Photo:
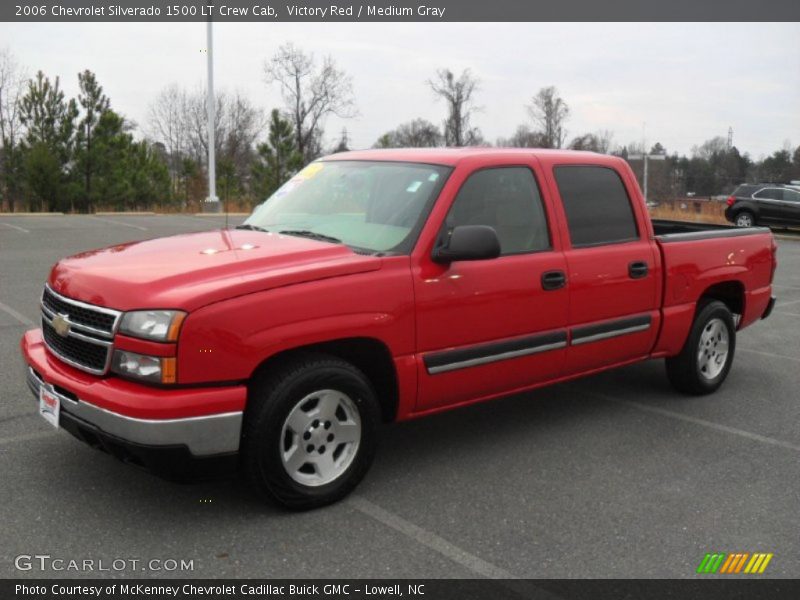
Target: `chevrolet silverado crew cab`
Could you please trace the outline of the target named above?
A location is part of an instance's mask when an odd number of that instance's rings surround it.
[[[373,150],[343,153],[311,163],[263,203],[237,228],[128,243],[82,253],[56,263],[41,295],[41,328],[26,332],[21,342],[29,384],[47,421],[124,460],[173,477],[194,477],[217,469],[242,471],[263,496],[293,508],[309,508],[341,499],[364,477],[375,452],[379,422],[410,419],[648,359],[665,358],[668,378],[680,392],[706,395],[724,382],[733,361],[737,331],[768,315],[774,303],[770,288],[776,266],[776,247],[769,229],[699,226],[650,220],[634,175],[622,159],[586,152],[486,149]]]

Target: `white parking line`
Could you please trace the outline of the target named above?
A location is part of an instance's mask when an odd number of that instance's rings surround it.
[[[30,327],[34,327],[37,325],[35,323],[11,307],[1,302],[0,303],[0,309],[11,316],[22,324]]]
[[[800,303],[800,299],[796,300],[794,300],[786,302],[780,302],[776,304],[777,309],[778,308],[782,308],[791,305],[798,304]]]
[[[137,229],[143,231],[147,231],[147,228],[140,226],[109,219],[106,219],[94,216],[89,217],[91,218],[100,221],[108,223],[127,227]]]
[[[761,355],[773,358],[778,358],[800,362],[800,358],[791,356],[762,351],[746,348],[736,347],[736,352],[741,351]]]
[[[403,534],[422,545],[437,552],[479,576],[492,579],[518,579],[514,575],[456,546],[435,534],[424,529],[384,509],[361,496],[354,495],[347,500],[347,504],[375,520]]]
[[[25,233],[30,233],[30,231],[21,227],[2,222],[4,223],[0,223],[0,225],[4,225],[5,226],[19,231]]]
[[[589,392],[588,394],[607,401],[625,405],[639,410],[698,425],[718,431],[733,434],[754,441],[795,451],[800,453],[800,445],[753,433],[748,431],[725,425],[662,408],[648,405],[633,401],[611,397],[594,392]]]
[[[36,432],[7,437],[5,438],[0,438],[0,445],[4,445],[9,444],[26,441],[36,440],[54,436],[58,432],[54,429],[51,431],[46,431]]]

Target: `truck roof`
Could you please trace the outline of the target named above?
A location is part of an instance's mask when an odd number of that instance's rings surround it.
[[[585,151],[554,149],[524,148],[465,147],[459,148],[417,148],[373,149],[343,152],[327,156],[321,159],[327,161],[350,160],[359,160],[413,162],[454,166],[461,161],[469,158],[506,156],[510,158],[535,156],[549,161],[591,163],[598,164],[621,160],[617,157]]]

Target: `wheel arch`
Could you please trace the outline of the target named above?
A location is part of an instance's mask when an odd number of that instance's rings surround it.
[[[732,313],[740,316],[744,314],[745,306],[745,286],[740,280],[728,280],[726,281],[718,282],[706,288],[700,295],[696,305],[695,314],[700,310],[705,300],[717,300],[725,304]]]
[[[376,338],[364,337],[348,337],[307,344],[282,350],[262,360],[252,373],[249,382],[255,380],[266,371],[305,354],[326,354],[348,362],[363,372],[372,385],[381,409],[382,421],[390,422],[396,419],[399,402],[399,390],[398,377],[390,349],[384,342]]]

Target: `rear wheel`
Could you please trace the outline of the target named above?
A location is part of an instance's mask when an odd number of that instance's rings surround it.
[[[242,450],[244,471],[253,486],[262,496],[293,509],[310,509],[334,502],[348,494],[362,479],[371,464],[375,449],[379,409],[372,387],[363,373],[347,362],[324,355],[309,355],[283,364],[257,380],[252,387],[243,431]]]
[[[755,218],[752,212],[746,210],[742,210],[737,214],[735,219],[735,223],[737,227],[751,227],[755,225]]]
[[[734,357],[736,334],[732,314],[726,305],[718,301],[708,301],[699,308],[688,338],[680,354],[666,359],[666,368],[668,377],[671,383],[677,390],[687,394],[700,395],[714,392],[721,386],[728,374]]]

